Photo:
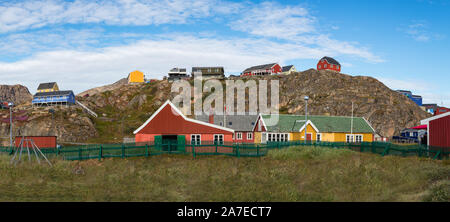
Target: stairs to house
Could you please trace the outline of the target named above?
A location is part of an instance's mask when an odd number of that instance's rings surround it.
[[[85,110],[91,115],[97,118],[98,116],[96,113],[80,102],[78,101],[76,101],[76,105],[77,104],[83,108]]]

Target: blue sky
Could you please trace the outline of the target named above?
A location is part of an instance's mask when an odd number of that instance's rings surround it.
[[[162,78],[172,67],[213,66],[224,66],[227,74],[237,74],[249,66],[274,62],[278,62],[282,65],[294,64],[299,71],[315,67],[318,59],[324,56],[332,56],[342,64],[342,72],[351,75],[366,75],[375,77],[393,89],[406,89],[423,96],[426,103],[433,102],[450,106],[449,71],[445,64],[450,50],[450,2],[442,0],[353,0],[257,1],[187,0],[154,1],[124,0],[118,1],[54,0],[36,1],[0,1],[0,84],[21,84],[27,86],[33,94],[40,82],[57,81],[61,89],[71,89],[78,93],[90,88],[115,82],[135,69],[143,71],[148,78]]]

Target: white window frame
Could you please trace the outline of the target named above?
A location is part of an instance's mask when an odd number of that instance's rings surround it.
[[[247,140],[252,140],[253,138],[253,133],[249,132],[247,132]]]
[[[346,134],[346,143],[350,143],[354,141],[354,134]]]
[[[214,134],[213,136],[214,140],[214,144],[216,141],[216,136],[218,137],[217,139],[218,143],[216,144],[221,145],[225,144],[224,143],[224,134]],[[220,141],[220,137],[222,140],[223,141]]]
[[[289,141],[289,133],[267,133],[267,141],[276,142],[284,142]]]
[[[242,140],[242,132],[237,132],[236,135],[236,140]]]
[[[360,143],[364,141],[363,139],[363,135],[359,134],[356,134],[354,137],[354,141]],[[358,139],[356,138],[360,138],[359,142]]]
[[[364,138],[362,134],[346,134],[346,142],[349,143],[348,138],[349,136],[351,140],[350,142],[363,142],[364,140]],[[356,138],[360,138],[360,140],[358,139]]]
[[[317,133],[316,136],[316,140],[317,142],[321,142],[322,140],[322,134],[321,133]]]
[[[196,145],[201,145],[201,134],[191,134],[191,144]],[[194,136],[194,140],[193,138]],[[198,141],[197,139],[198,137]]]

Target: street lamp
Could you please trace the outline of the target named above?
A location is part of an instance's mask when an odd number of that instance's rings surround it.
[[[49,112],[52,116],[52,123],[51,130],[53,131],[53,135],[56,136],[55,130],[54,117],[55,110],[53,109],[49,109]],[[48,135],[51,136],[51,132],[49,132]]]
[[[12,108],[14,105],[14,103],[10,102],[8,103],[8,107],[10,111],[10,147],[12,147],[13,146],[12,141]]]
[[[305,130],[304,128],[305,132],[305,143],[306,145],[307,135],[307,107],[309,106],[307,106],[309,98],[310,97],[306,96],[304,97],[305,103],[305,108],[306,106],[305,111]]]

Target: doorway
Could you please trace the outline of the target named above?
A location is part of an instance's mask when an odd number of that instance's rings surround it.
[[[165,151],[175,151],[177,148],[177,139],[178,139],[177,135],[162,135],[162,150]]]

